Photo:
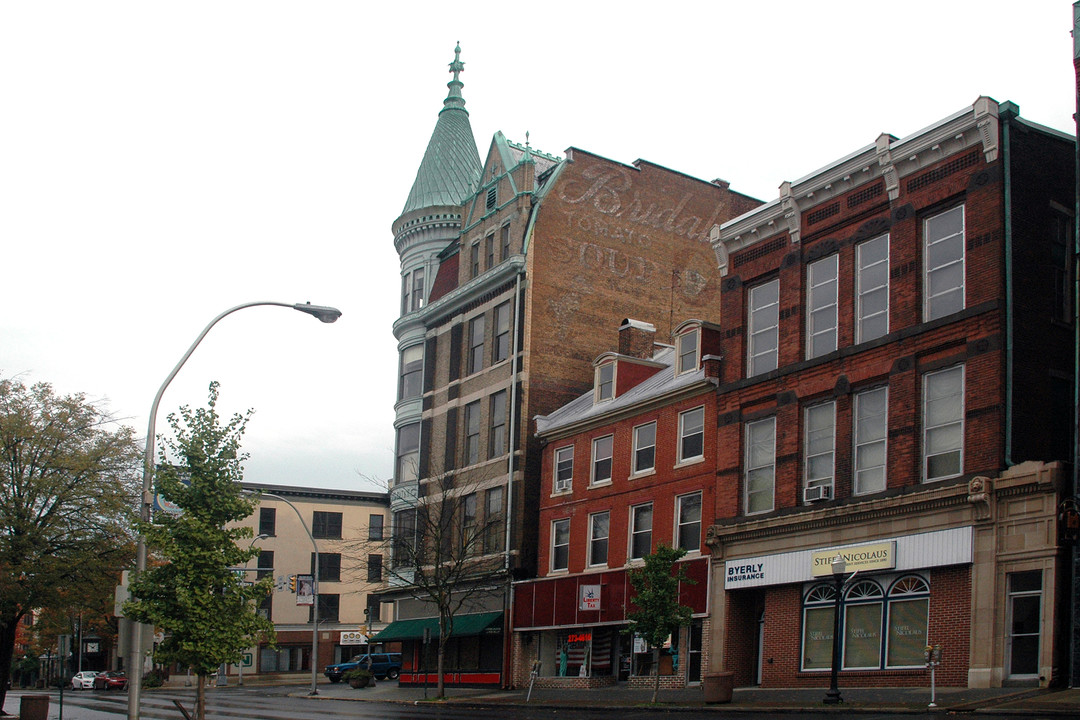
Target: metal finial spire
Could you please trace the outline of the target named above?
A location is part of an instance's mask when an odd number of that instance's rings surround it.
[[[464,69],[464,63],[460,59],[461,48],[459,42],[455,48],[455,58],[453,62],[449,64],[450,72],[453,73],[453,78],[447,85],[449,89],[448,95],[444,102],[444,110],[452,108],[457,108],[464,109],[465,102],[462,96],[461,91],[463,84],[459,79],[459,75]]]
[[[460,59],[461,47],[459,40],[455,48],[455,59],[449,66],[450,70],[454,75],[453,81],[455,82],[459,81],[459,73],[464,70],[464,63]]]

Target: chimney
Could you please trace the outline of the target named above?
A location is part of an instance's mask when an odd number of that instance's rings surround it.
[[[651,359],[653,352],[653,345],[656,329],[652,324],[627,318],[623,320],[619,330],[619,354],[642,359]]]

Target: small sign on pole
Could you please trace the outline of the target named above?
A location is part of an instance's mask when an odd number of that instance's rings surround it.
[[[303,605],[309,606],[314,605],[314,580],[312,575],[298,575],[296,589],[296,603],[298,606]]]

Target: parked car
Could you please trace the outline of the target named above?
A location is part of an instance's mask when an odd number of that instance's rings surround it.
[[[128,680],[124,671],[110,671],[97,675],[93,681],[93,686],[94,690],[127,690]]]
[[[94,679],[99,675],[98,671],[81,671],[72,677],[71,681],[72,689],[76,690],[85,689],[92,689],[94,686]]]
[[[330,665],[325,668],[324,673],[329,680],[334,683],[339,682],[346,671],[359,667],[370,670],[377,679],[388,678],[392,680],[399,676],[402,665],[402,653],[372,653],[358,656],[347,662]]]

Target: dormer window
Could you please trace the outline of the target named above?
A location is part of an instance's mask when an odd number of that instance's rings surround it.
[[[699,366],[699,330],[696,329],[685,333],[678,336],[677,341],[678,351],[676,375],[697,370]]]
[[[614,395],[614,375],[615,365],[613,361],[602,365],[597,368],[595,378],[596,398],[596,402],[601,402],[613,399]]]

